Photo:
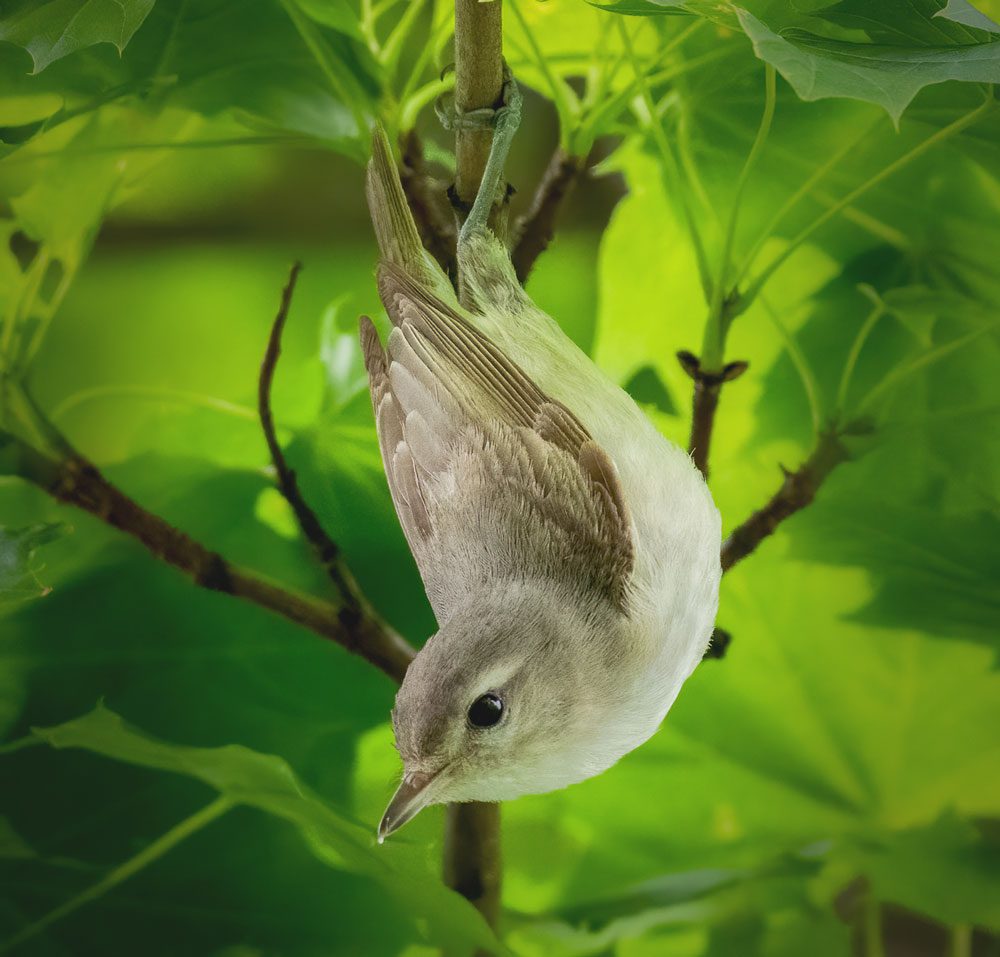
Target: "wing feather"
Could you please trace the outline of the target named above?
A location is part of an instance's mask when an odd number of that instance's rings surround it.
[[[473,583],[534,568],[600,595],[626,613],[633,554],[631,520],[614,464],[570,410],[541,391],[527,375],[457,310],[424,288],[391,261],[379,267],[379,290],[393,326],[384,351],[370,320],[363,319],[361,335],[385,467],[394,504],[440,621]]]

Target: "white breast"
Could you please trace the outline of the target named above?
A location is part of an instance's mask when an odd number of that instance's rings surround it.
[[[565,335],[551,318],[532,306],[516,313],[477,315],[473,321],[536,381],[539,387],[571,409],[617,465],[633,523],[636,554],[633,597],[630,602],[638,642],[648,645],[648,667],[636,676],[634,732],[642,741],[654,732],[708,646],[716,615],[720,577],[721,520],[707,486],[687,454],[661,436],[628,394],[611,382]]]

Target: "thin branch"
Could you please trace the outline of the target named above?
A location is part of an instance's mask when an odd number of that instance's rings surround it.
[[[814,450],[802,465],[794,472],[785,472],[781,486],[764,507],[755,512],[732,532],[724,542],[721,551],[721,562],[724,573],[749,555],[789,517],[807,506],[813,501],[820,487],[834,469],[850,457],[836,430],[829,429],[820,434]]]
[[[401,136],[400,178],[405,195],[423,244],[447,274],[454,279],[457,273],[456,260],[456,245],[457,235],[454,218],[447,200],[447,188],[429,174],[426,167],[422,142],[416,130],[410,130]]]
[[[344,608],[354,615],[360,616],[362,612],[373,615],[352,575],[342,560],[339,548],[326,532],[316,514],[303,497],[294,471],[288,464],[277,438],[271,407],[271,390],[274,374],[280,354],[282,337],[301,264],[296,262],[291,269],[270,334],[258,381],[258,415],[275,471],[278,488],[292,509],[302,534],[312,547],[321,566],[335,587]]]
[[[108,481],[95,465],[76,452],[64,459],[50,459],[15,436],[4,436],[17,457],[17,473],[60,502],[81,509],[136,539],[154,556],[188,575],[197,586],[238,597],[267,609],[330,640],[371,663],[399,683],[415,652],[401,636],[366,611],[327,602],[277,585],[224,558],[144,508]]]
[[[556,224],[564,202],[586,169],[586,158],[570,155],[560,145],[554,152],[540,182],[527,212],[520,217],[515,228],[515,239],[511,255],[518,279],[524,284],[537,259],[549,245],[555,234]]]
[[[700,360],[688,351],[677,352],[677,358],[684,370],[694,381],[692,408],[692,422],[688,450],[696,466],[707,480],[709,473],[709,454],[716,412],[723,384],[735,380],[747,370],[748,362],[736,361],[726,364],[720,372],[716,373],[703,370]]]

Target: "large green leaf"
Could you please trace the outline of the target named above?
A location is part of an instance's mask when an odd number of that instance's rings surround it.
[[[918,92],[927,86],[951,80],[979,83],[1000,83],[1000,38],[979,44],[948,47],[903,47],[853,43],[807,34],[796,34],[791,38],[780,35],[748,11],[738,10],[740,24],[753,44],[756,55],[777,69],[802,99],[809,101],[832,97],[847,97],[879,104],[897,121]]]
[[[0,39],[24,47],[31,55],[36,73],[45,69],[49,64],[76,51],[96,44],[113,43],[120,55],[155,5],[155,0],[46,0],[39,4],[27,0],[7,8],[0,20]]]
[[[94,712],[52,728],[36,728],[33,733],[55,748],[83,748],[117,761],[195,777],[235,803],[253,807],[294,824],[324,862],[375,878],[395,900],[427,922],[429,940],[451,947],[490,947],[494,939],[480,916],[458,895],[444,888],[437,876],[429,871],[422,850],[401,842],[382,848],[376,845],[374,832],[344,818],[308,790],[282,759],[234,745],[218,748],[191,748],[159,741],[127,725],[119,716],[100,705]]]
[[[966,3],[945,4],[943,0],[889,0],[873,4],[860,0],[845,0],[817,8],[772,0],[750,0],[740,5],[660,0],[624,0],[599,6],[613,13],[655,17],[673,13],[699,14],[725,27],[742,30],[749,39],[757,56],[777,69],[802,99],[809,101],[831,97],[845,97],[878,104],[897,121],[916,94],[926,87],[953,79],[975,84],[1000,82],[1000,28]]]

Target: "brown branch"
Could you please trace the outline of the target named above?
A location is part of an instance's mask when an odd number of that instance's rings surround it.
[[[689,351],[679,351],[676,356],[682,367],[694,382],[692,405],[692,422],[688,450],[696,466],[707,480],[709,473],[709,455],[715,416],[723,384],[735,380],[747,370],[749,364],[743,361],[730,362],[717,372],[702,369],[700,360]]]
[[[500,838],[500,804],[469,803],[449,806],[445,823],[444,846],[444,878],[447,885],[462,894],[481,912],[491,927],[497,927],[500,910],[501,859]]]
[[[333,584],[346,613],[375,620],[377,616],[364,598],[352,574],[342,560],[339,548],[326,532],[316,514],[303,497],[294,471],[288,464],[277,438],[271,408],[271,391],[274,374],[281,351],[281,341],[301,265],[297,261],[291,269],[270,334],[258,381],[258,415],[275,471],[278,488],[292,509],[303,536],[312,547],[319,563]]]
[[[537,259],[547,248],[554,237],[557,221],[564,202],[586,169],[587,158],[567,154],[560,145],[554,152],[540,182],[527,212],[519,218],[515,230],[515,239],[511,255],[517,276],[522,284],[526,281]]]
[[[447,191],[444,185],[429,174],[426,167],[422,142],[416,130],[410,130],[401,136],[400,178],[405,195],[423,244],[447,274],[454,280],[456,276],[456,247],[457,233],[453,213],[447,199]]]
[[[154,556],[188,575],[196,585],[252,602],[337,643],[371,663],[399,683],[414,652],[403,638],[372,616],[344,605],[334,605],[277,585],[227,560],[144,508],[108,481],[95,465],[76,452],[67,458],[54,461],[17,438],[8,436],[17,457],[17,472],[61,503],[79,508],[140,542]]]
[[[834,428],[821,433],[813,451],[803,464],[794,472],[785,471],[782,485],[763,508],[757,511],[731,532],[723,544],[721,552],[721,564],[724,572],[752,553],[764,539],[770,536],[782,522],[812,502],[822,484],[834,469],[850,457]]]

